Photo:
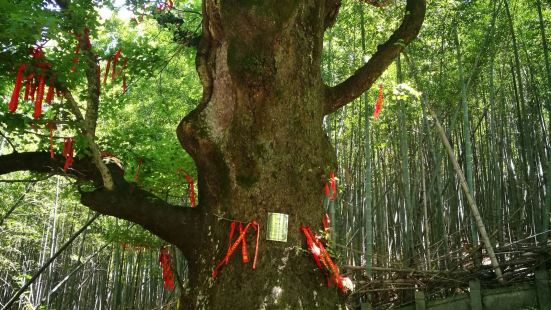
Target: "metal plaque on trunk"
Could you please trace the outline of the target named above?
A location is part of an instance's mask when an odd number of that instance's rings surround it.
[[[288,214],[274,213],[268,213],[267,228],[267,240],[285,242],[287,241],[288,227]]]

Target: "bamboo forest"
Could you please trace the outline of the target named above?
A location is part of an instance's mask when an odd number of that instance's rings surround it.
[[[551,57],[551,0],[0,0],[0,309],[439,309],[551,310]]]

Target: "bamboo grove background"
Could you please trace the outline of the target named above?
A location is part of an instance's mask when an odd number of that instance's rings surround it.
[[[371,117],[378,90],[376,85],[362,97],[325,120],[324,125],[337,153],[339,196],[327,209],[333,220],[332,247],[340,262],[356,281],[356,293],[349,297],[350,305],[356,306],[369,299],[376,308],[384,309],[413,301],[412,288],[426,287],[429,300],[461,292],[469,285],[458,274],[471,274],[488,286],[497,285],[475,226],[464,194],[435,126],[432,110],[442,124],[462,169],[509,282],[532,281],[534,270],[549,265],[549,254],[541,247],[549,244],[549,220],[551,188],[551,68],[548,49],[551,20],[551,2],[538,0],[452,1],[429,1],[426,21],[419,37],[377,83],[382,83],[384,88],[383,110],[377,121]],[[164,243],[129,223],[99,216],[41,275],[19,301],[19,309],[39,307],[50,309],[168,309],[177,302],[179,291],[185,288],[186,262],[176,250],[170,250],[178,282],[175,292],[164,291],[158,259],[158,249]],[[16,177],[30,182],[13,182],[14,176],[4,176],[0,188],[0,301],[3,305],[93,214],[79,205],[70,181],[58,176],[44,178],[23,174]],[[385,10],[369,8],[357,1],[344,1],[338,23],[326,34],[323,72],[326,83],[335,84],[355,70],[396,25],[403,8],[401,2]],[[1,154],[12,152],[8,140],[1,138],[0,149]],[[136,170],[135,163],[126,163],[130,175]],[[169,192],[179,196],[185,190]],[[176,56],[190,60],[189,54]],[[172,70],[177,71],[177,63],[172,63]],[[153,188],[154,181],[146,181]]]

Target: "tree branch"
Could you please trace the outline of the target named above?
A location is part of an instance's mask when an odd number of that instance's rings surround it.
[[[174,244],[180,248],[186,256],[192,255],[193,251],[198,245],[201,218],[203,214],[195,209],[171,205],[147,191],[140,188],[124,179],[122,170],[113,164],[109,166],[116,185],[115,190],[106,190],[101,186],[102,182],[101,175],[89,157],[75,159],[72,168],[66,174],[80,180],[90,180],[100,188],[90,192],[80,191],[82,204],[97,212],[133,222],[141,226],[166,241]],[[63,167],[65,159],[60,154],[51,159],[48,152],[27,152],[25,153],[13,153],[8,155],[0,156],[0,175],[18,171],[28,171],[42,173],[49,173],[64,174]],[[187,238],[180,238],[183,234]]]
[[[368,62],[361,67],[350,77],[341,83],[333,87],[326,86],[325,93],[324,114],[329,114],[334,112],[340,108],[358,97],[364,92],[370,88],[374,82],[384,71],[400,53],[418,34],[425,17],[426,5],[426,0],[407,0],[405,15],[401,24],[384,44],[378,46],[377,50]]]

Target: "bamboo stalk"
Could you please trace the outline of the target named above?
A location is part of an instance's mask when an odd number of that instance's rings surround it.
[[[67,248],[71,245],[74,240],[94,222],[100,215],[99,213],[96,213],[91,219],[68,240],[63,244],[55,254],[47,260],[37,272],[29,279],[3,307],[2,310],[6,310],[9,309],[34,281],[41,275],[60,254]]]
[[[467,199],[468,204],[470,208],[476,224],[476,226],[484,244],[487,252],[490,259],[498,280],[501,284],[505,284],[502,272],[496,257],[491,243],[487,233],[478,208],[471,194],[463,173],[455,156],[452,148],[446,136],[445,132],[438,119],[435,113],[429,108],[430,113],[436,126],[437,130],[449,156],[449,158],[453,165],[453,167],[458,178],[462,189]]]

